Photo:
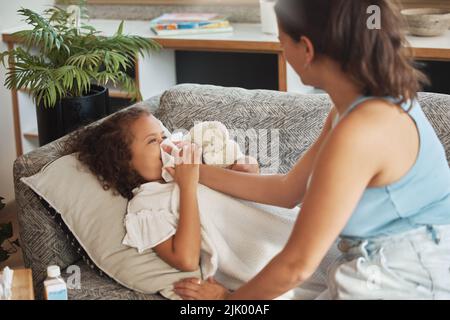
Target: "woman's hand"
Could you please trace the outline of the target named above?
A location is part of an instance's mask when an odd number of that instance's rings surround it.
[[[257,174],[259,174],[260,170],[259,165],[256,159],[250,156],[245,156],[244,158],[240,159],[237,161],[232,165],[228,167],[228,169],[236,171]],[[165,152],[169,154],[172,154],[173,150],[170,146],[165,145],[162,147]],[[175,145],[179,148],[181,148],[190,143],[183,141],[181,142],[175,142]],[[168,171],[173,177],[172,171],[168,170]]]
[[[175,293],[179,295],[183,300],[226,300],[230,292],[226,288],[214,279],[215,278],[210,277],[207,281],[202,281],[197,278],[189,278],[179,281],[174,284]]]
[[[229,167],[228,168],[232,170],[237,171],[255,174],[259,174],[260,170],[259,165],[256,159],[250,156],[245,156],[244,158],[237,160],[234,164]]]
[[[172,176],[181,189],[196,187],[198,183],[199,179],[199,166],[201,163],[202,152],[202,148],[193,143],[183,145],[181,150],[179,154],[175,156],[175,168],[165,168]]]

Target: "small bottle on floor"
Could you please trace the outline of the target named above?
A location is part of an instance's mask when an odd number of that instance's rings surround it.
[[[47,267],[47,278],[44,282],[44,294],[46,300],[68,300],[67,286],[65,282],[62,278],[59,266],[54,265]]]

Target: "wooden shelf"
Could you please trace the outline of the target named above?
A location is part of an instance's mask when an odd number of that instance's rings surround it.
[[[129,93],[116,89],[107,88],[109,89],[109,97],[114,98],[131,99],[131,95]]]
[[[38,133],[37,129],[34,129],[23,133],[23,135],[25,138],[32,139],[38,139],[39,136]]]
[[[12,293],[12,300],[34,300],[34,295],[33,282],[32,273],[31,269],[15,269],[13,274]]]
[[[260,24],[255,24],[233,23],[234,33],[172,36],[157,36],[152,32],[148,26],[148,21],[128,20],[124,25],[124,33],[142,36],[157,41],[164,49],[183,50],[220,51],[247,52],[274,53],[283,53],[277,36],[262,34]],[[408,40],[413,51],[414,56],[419,59],[440,60],[450,60],[450,30],[441,37],[420,37],[408,36]],[[102,34],[109,36],[114,34],[120,21],[116,20],[93,19],[88,22],[102,32]],[[15,31],[22,30],[24,26],[4,31],[3,35],[3,41],[11,43],[17,43],[18,39],[11,34]]]

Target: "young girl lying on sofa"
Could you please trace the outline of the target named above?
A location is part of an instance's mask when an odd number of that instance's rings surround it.
[[[210,279],[214,278],[227,285],[228,289],[234,290],[252,277],[280,251],[287,241],[298,213],[298,209],[284,209],[260,205],[238,200],[198,184],[202,150],[197,144],[185,143],[173,169],[168,169],[175,182],[166,183],[162,178],[163,166],[161,144],[169,134],[158,120],[142,107],[134,107],[113,115],[97,126],[87,128],[78,134],[75,145],[79,160],[87,166],[98,178],[104,189],[113,189],[129,200],[125,224],[127,233],[122,243],[134,247],[141,252],[152,249],[168,264],[182,271],[194,271],[200,267],[203,279]],[[299,287],[280,298],[315,298],[324,288],[325,273],[320,270],[311,280],[300,288]],[[244,162],[231,165],[229,169],[256,174],[259,169],[255,159],[246,157]],[[329,258],[333,259],[332,251]]]

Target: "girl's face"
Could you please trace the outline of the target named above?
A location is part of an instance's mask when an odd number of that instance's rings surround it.
[[[156,181],[162,179],[161,175],[162,165],[160,145],[165,138],[164,132],[159,123],[152,115],[144,115],[135,121],[131,126],[131,132],[134,137],[134,139],[131,145],[132,159],[132,167],[147,181]]]

